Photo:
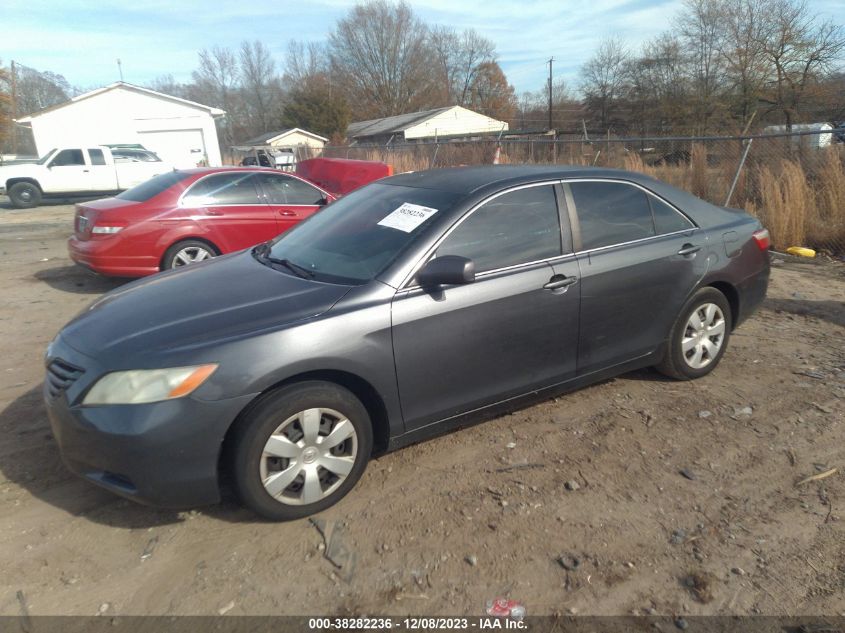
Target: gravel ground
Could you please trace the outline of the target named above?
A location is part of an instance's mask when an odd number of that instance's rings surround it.
[[[679,384],[644,370],[376,459],[351,495],[313,521],[266,524],[237,506],[228,493],[222,505],[177,514],[129,503],[70,475],[61,463],[40,398],[43,350],[58,328],[100,294],[126,282],[100,278],[71,265],[63,243],[71,231],[72,205],[57,205],[19,212],[0,200],[0,570],[0,615],[18,615],[24,602],[30,614],[480,614],[487,599],[504,596],[523,601],[530,614],[838,614],[845,611],[845,419],[845,265],[784,262],[774,268],[769,298],[761,311],[736,332],[719,369],[702,380]],[[798,484],[833,467],[839,471],[824,479]]]

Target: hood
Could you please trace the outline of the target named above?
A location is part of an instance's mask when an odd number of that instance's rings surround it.
[[[328,310],[349,291],[350,287],[317,282],[292,276],[258,263],[248,250],[139,280],[106,294],[68,324],[61,332],[62,339],[79,352],[96,357],[107,355],[120,362],[116,356],[132,355],[130,362],[141,355],[165,350],[175,352],[198,348],[274,329],[318,315]]]

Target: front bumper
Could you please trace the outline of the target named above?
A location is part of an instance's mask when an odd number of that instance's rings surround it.
[[[92,360],[64,345],[58,340],[52,345],[47,361],[48,365],[59,357],[63,363],[85,370],[71,385],[57,391],[49,376],[44,385],[44,397],[51,426],[63,459],[69,470],[119,495],[140,502],[167,508],[186,508],[219,502],[218,465],[223,438],[232,422],[254,396],[250,395],[219,401],[205,401],[189,397],[142,405],[82,406],[78,403],[89,387],[103,374]]]
[[[82,240],[73,235],[68,241],[68,252],[70,257],[74,262],[102,275],[120,277],[140,277],[149,275],[159,272],[159,262],[154,255],[142,256],[125,254],[120,252],[121,246],[117,239],[96,239]]]

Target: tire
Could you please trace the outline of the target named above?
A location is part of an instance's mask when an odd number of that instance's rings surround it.
[[[41,203],[42,197],[42,192],[37,184],[30,182],[19,182],[12,185],[8,191],[8,195],[13,206],[17,208],[32,208],[36,207]]]
[[[697,291],[683,307],[671,331],[666,351],[663,360],[655,369],[668,376],[680,380],[696,379],[710,373],[719,363],[728,345],[732,323],[732,317],[729,303],[721,292],[710,286]]]
[[[365,406],[349,391],[330,382],[309,381],[289,385],[265,396],[240,420],[234,432],[231,459],[231,472],[237,494],[244,505],[264,518],[280,521],[302,518],[330,507],[346,495],[360,478],[368,463],[373,443],[371,420]]]
[[[208,243],[198,240],[183,240],[175,244],[168,248],[162,260],[161,269],[163,271],[206,260],[216,256],[220,253]]]

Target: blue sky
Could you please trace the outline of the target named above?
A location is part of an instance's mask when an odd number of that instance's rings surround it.
[[[119,79],[116,58],[122,60],[125,81],[143,85],[160,75],[170,73],[179,81],[187,81],[197,64],[197,51],[216,44],[236,48],[243,39],[261,39],[271,50],[281,68],[289,39],[324,41],[337,20],[355,3],[350,0],[140,0],[2,0],[4,16],[10,19],[0,41],[0,59],[5,65],[12,59],[40,70],[49,70],[64,75],[71,84],[87,90]],[[517,92],[542,88],[547,76],[546,60],[553,55],[555,75],[573,82],[578,70],[600,40],[613,34],[633,46],[669,28],[682,0],[594,0],[587,2],[552,0],[491,0],[469,3],[452,0],[410,0],[415,11],[429,24],[447,24],[459,29],[473,28],[496,42],[500,63]],[[809,7],[821,16],[842,19],[841,0],[808,0]]]

